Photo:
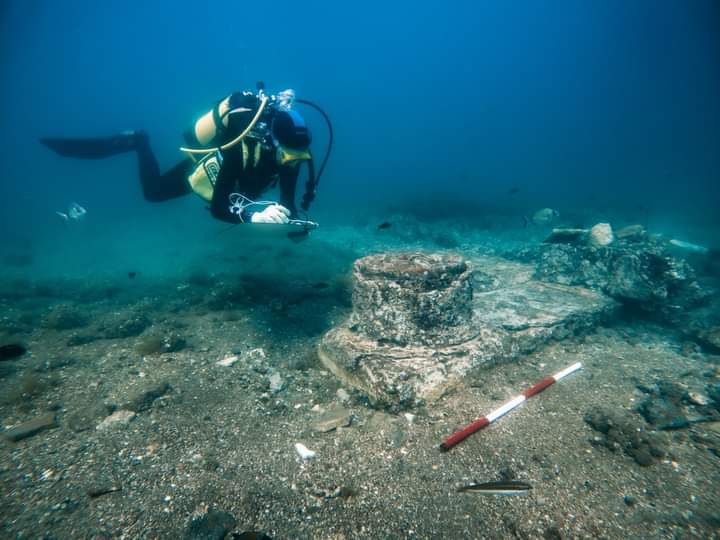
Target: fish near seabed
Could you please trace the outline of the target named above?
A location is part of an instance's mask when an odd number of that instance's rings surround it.
[[[530,220],[524,218],[526,228],[529,223],[539,226],[546,226],[552,224],[560,215],[559,211],[549,208],[543,208],[534,213]]]
[[[486,495],[513,496],[527,494],[533,487],[529,484],[524,482],[512,481],[498,481],[479,483],[473,483],[467,484],[458,488],[458,492],[465,493],[474,493]]]

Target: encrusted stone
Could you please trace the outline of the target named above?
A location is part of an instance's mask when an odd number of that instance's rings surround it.
[[[353,312],[350,323],[352,330],[366,337],[380,342],[401,345],[420,343],[427,345],[447,345],[464,341],[471,337],[472,293],[471,272],[466,262],[460,256],[445,254],[401,253],[373,255],[356,261],[353,273]]]
[[[513,360],[536,349],[551,339],[592,328],[613,311],[617,304],[603,295],[584,288],[535,281],[532,266],[495,258],[477,257],[470,261],[448,254],[397,253],[370,256],[356,262],[354,268],[353,312],[347,322],[329,331],[320,342],[317,352],[323,364],[345,384],[365,394],[374,406],[397,410],[436,400],[465,377],[495,363]],[[473,295],[472,268],[482,268],[482,287]]]

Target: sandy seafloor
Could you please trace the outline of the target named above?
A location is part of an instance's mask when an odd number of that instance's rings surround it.
[[[29,352],[20,359],[0,363],[0,422],[4,429],[53,411],[59,426],[16,442],[0,441],[0,538],[183,538],[193,517],[214,509],[234,516],[234,531],[263,530],[273,538],[707,538],[720,537],[720,424],[713,422],[657,433],[665,453],[645,467],[631,457],[598,444],[601,437],[583,418],[597,406],[642,429],[651,429],[634,409],[645,396],[640,388],[670,380],[699,393],[720,379],[720,357],[687,342],[676,330],[643,320],[618,319],[581,336],[570,336],[518,361],[489,369],[432,405],[410,411],[414,417],[374,410],[348,387],[349,399],[341,403],[339,382],[320,365],[314,348],[324,332],[346,318],[351,310],[349,270],[356,257],[389,249],[418,249],[503,255],[543,239],[543,231],[519,229],[503,232],[440,223],[432,230],[447,233],[428,240],[426,229],[399,224],[381,231],[372,220],[356,226],[322,228],[308,242],[239,242],[231,232],[201,236],[202,246],[188,254],[168,243],[131,232],[108,243],[67,230],[67,248],[35,249],[31,258],[5,261],[0,298],[3,342],[24,342]],[[446,454],[437,445],[453,431],[499,405],[539,379],[579,360],[585,369],[554,386]],[[456,492],[464,482],[515,478],[533,485],[527,496],[497,497]],[[148,390],[156,392],[129,423],[101,430],[95,428],[115,408],[134,402]],[[352,413],[350,425],[323,434],[312,429],[322,409],[339,406]],[[293,447],[299,441],[318,453],[314,460],[301,461]],[[216,363],[232,354],[240,358],[229,368]],[[137,258],[138,243],[147,257]]]

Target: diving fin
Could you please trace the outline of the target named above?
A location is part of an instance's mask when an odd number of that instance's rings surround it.
[[[144,135],[144,132],[139,132],[132,131],[108,137],[86,138],[41,138],[40,142],[61,156],[85,159],[98,159],[129,152],[136,150],[138,146],[138,139]]]

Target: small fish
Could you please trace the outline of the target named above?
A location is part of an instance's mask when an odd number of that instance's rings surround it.
[[[19,344],[9,344],[0,346],[0,361],[10,360],[21,356],[26,353],[26,348]]]
[[[386,221],[381,223],[377,227],[379,230],[388,229],[392,227],[392,225],[390,222]]]
[[[558,211],[550,208],[544,208],[534,213],[532,217],[523,216],[524,227],[527,228],[529,225],[546,226],[556,221],[560,214]]]
[[[509,195],[514,195],[520,192],[520,188],[516,186],[512,187],[507,191],[508,196]]]
[[[490,495],[523,495],[528,493],[533,487],[529,484],[518,481],[493,481],[495,482],[476,483],[472,483],[459,487],[457,492],[466,493],[474,493]]]
[[[315,289],[324,289],[329,287],[329,284],[326,282],[316,282],[312,284],[311,283],[311,287]]]
[[[133,279],[137,276],[137,272],[133,271],[129,271],[127,274],[128,278],[132,280]]]

